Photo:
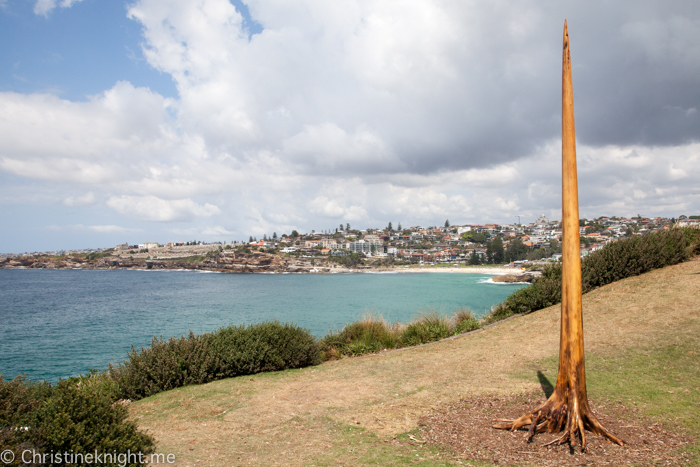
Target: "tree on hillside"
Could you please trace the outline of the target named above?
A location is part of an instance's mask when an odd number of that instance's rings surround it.
[[[472,265],[480,265],[481,263],[481,256],[475,251],[477,250],[472,250],[472,251],[469,257],[469,264]]]
[[[291,233],[291,237],[294,239],[298,238],[299,236],[299,234],[297,230],[293,230]]]
[[[487,255],[489,255],[492,261],[497,264],[503,263],[504,259],[504,248],[503,243],[501,237],[496,236],[491,242],[487,243]]]
[[[562,246],[560,242],[556,239],[552,239],[550,242],[550,249],[552,250],[552,254],[557,253],[561,253],[562,251]]]
[[[559,367],[556,385],[553,392],[547,401],[535,409],[514,420],[505,420],[493,427],[514,431],[529,424],[528,442],[539,432],[557,433],[564,430],[563,434],[547,445],[569,443],[573,447],[576,437],[580,438],[582,452],[586,447],[586,429],[620,445],[625,443],[605,429],[592,412],[588,403],[585,371],[583,337],[581,261],[579,248],[578,203],[573,98],[568,30],[565,21],[563,46],[562,121],[562,222],[563,237],[561,318]]]
[[[398,231],[402,231],[403,230],[400,222],[399,221],[397,228]]]
[[[390,232],[393,231],[392,222],[389,222],[386,228],[386,230]]]
[[[487,240],[489,238],[489,234],[484,232],[478,233],[474,231],[470,231],[463,234],[462,239],[468,242],[484,244]]]
[[[346,229],[346,231],[350,231],[350,224],[348,223],[346,223],[345,231]]]
[[[509,243],[508,248],[506,252],[506,262],[518,261],[525,259],[529,251],[529,247],[524,244],[520,238],[515,238]]]
[[[450,226],[449,220],[446,220],[444,226],[445,228],[449,228]]]

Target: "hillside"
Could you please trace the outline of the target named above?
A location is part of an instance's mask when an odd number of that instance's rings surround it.
[[[541,435],[529,446],[520,435],[491,429],[489,423],[544,399],[543,393],[556,378],[559,331],[559,306],[555,306],[524,316],[519,316],[465,336],[415,348],[325,363],[317,367],[231,379],[171,391],[131,404],[131,415],[157,439],[157,452],[175,453],[179,465],[402,465],[416,461],[426,465],[458,465],[476,457],[489,462],[547,464],[557,457],[556,465],[604,459],[620,464],[637,461],[649,466],[656,457],[677,466],[699,461],[700,409],[700,369],[697,362],[700,321],[700,261],[692,261],[608,285],[583,296],[589,396],[604,422],[632,443],[624,448],[592,443],[591,454],[570,456],[566,447],[551,449],[541,447],[548,435]],[[444,424],[451,414],[458,412],[463,431],[453,437],[445,431],[453,429],[457,420]],[[692,444],[689,452],[674,450],[685,443]]]

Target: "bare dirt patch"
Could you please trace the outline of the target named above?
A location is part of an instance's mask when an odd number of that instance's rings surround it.
[[[531,444],[526,442],[527,429],[512,432],[494,429],[490,426],[500,418],[514,418],[538,405],[546,399],[540,394],[530,393],[506,397],[499,396],[469,397],[437,408],[420,420],[422,438],[429,443],[452,451],[456,457],[466,459],[479,459],[501,465],[582,466],[660,465],[685,466],[693,465],[681,448],[695,441],[693,437],[667,429],[656,423],[641,420],[638,414],[622,405],[610,403],[603,405],[591,400],[594,413],[607,428],[627,444],[621,447],[610,443],[600,437],[587,432],[587,450],[582,454],[579,442],[573,447],[568,444],[547,447],[543,446],[559,436],[545,433],[537,435]]]

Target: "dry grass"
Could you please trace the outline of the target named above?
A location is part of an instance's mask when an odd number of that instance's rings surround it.
[[[160,394],[131,405],[131,413],[140,425],[156,437],[159,452],[175,453],[178,465],[364,465],[374,462],[372,453],[385,453],[380,463],[401,465],[406,454],[415,461],[425,453],[427,465],[444,465],[451,458],[421,450],[399,435],[416,429],[420,418],[432,410],[464,398],[486,395],[509,396],[541,390],[535,375],[537,369],[557,356],[559,335],[559,307],[555,306],[457,338],[423,346],[328,362],[317,367],[223,380],[201,386],[188,387]],[[649,348],[696,340],[700,326],[700,261],[693,261],[624,280],[598,289],[584,296],[584,323],[587,354],[595,358],[620,355],[628,349]],[[522,372],[533,373],[525,379]]]

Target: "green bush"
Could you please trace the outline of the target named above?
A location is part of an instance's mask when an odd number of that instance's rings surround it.
[[[96,453],[113,453],[125,455],[129,452],[146,456],[154,450],[154,442],[151,437],[137,430],[135,423],[127,420],[127,408],[113,400],[113,394],[100,383],[84,384],[82,378],[73,378],[53,386],[49,383],[32,383],[19,376],[11,381],[4,381],[0,374],[0,450],[11,449],[15,454],[15,462],[6,465],[24,465],[20,454],[26,450],[39,454],[64,453],[81,454]],[[114,462],[104,462],[99,465],[146,465],[138,462],[124,462],[114,458]],[[94,465],[82,458],[83,462],[73,462],[73,465]],[[68,464],[54,458],[56,465]],[[105,379],[101,376],[93,379]]]
[[[40,449],[32,435],[36,435],[32,429],[36,424],[36,413],[42,403],[52,392],[51,384],[45,383],[36,384],[27,381],[21,376],[6,382],[0,374],[0,452],[8,449],[15,453],[28,449]],[[16,458],[16,462],[6,465],[21,465],[20,460]],[[25,430],[29,428],[31,432]]]
[[[110,367],[110,374],[117,384],[119,396],[126,399],[138,399],[171,389],[192,384],[200,384],[228,377],[303,367],[320,363],[321,359],[320,348],[309,331],[290,324],[281,324],[274,321],[248,326],[232,326],[209,333],[195,336],[192,332],[187,336],[166,340],[154,338],[150,347],[137,351],[134,347],[128,354],[128,359],[116,367]]]
[[[652,270],[680,263],[700,252],[700,231],[696,229],[686,228],[659,231],[639,236],[635,236],[610,243],[603,248],[588,255],[582,262],[582,292],[586,293],[598,287],[626,278],[642,274]],[[484,323],[494,322],[513,315],[532,312],[561,302],[561,262],[544,268],[541,276],[535,279],[531,286],[519,290],[510,295],[485,318]]]
[[[585,258],[582,267],[582,283],[584,293],[593,289],[625,278],[642,274],[652,270],[679,263],[689,259],[693,251],[691,247],[696,229],[672,229],[667,231],[661,231],[633,237],[610,244]]]
[[[403,332],[401,336],[402,343],[407,346],[413,346],[442,339],[452,335],[452,327],[449,320],[443,315],[434,310],[422,313],[420,317],[414,322],[409,324]]]
[[[478,329],[480,326],[479,320],[477,320],[469,309],[461,308],[456,313],[453,318],[453,327],[452,334],[456,335],[464,333]]]
[[[235,326],[224,328],[209,336],[210,345],[213,353],[219,361],[219,371],[216,375],[216,379],[270,371],[277,371],[292,368],[299,368],[320,363],[321,359],[320,348],[309,331],[291,324],[282,325],[276,322],[268,322],[247,327],[241,326]]]
[[[37,412],[37,417],[40,435],[39,443],[45,445],[45,452],[102,453],[115,453],[119,454],[136,453],[150,454],[154,447],[154,440],[147,435],[138,431],[135,422],[126,420],[128,415],[126,406],[112,401],[102,393],[91,388],[78,386],[69,381],[61,381],[55,386],[52,396],[43,403]],[[137,462],[132,462],[127,465],[144,465]],[[120,464],[115,460],[114,465]],[[89,461],[84,465],[91,465]]]
[[[355,356],[379,351],[385,349],[393,349],[401,346],[399,325],[388,325],[383,318],[373,314],[365,315],[360,321],[348,324],[341,331],[330,333],[320,341],[326,359],[338,358],[343,355]]]
[[[321,344],[326,360],[336,359],[345,356],[357,356],[384,350],[416,345],[443,339],[450,336],[464,333],[480,328],[481,324],[468,309],[463,308],[458,310],[452,318],[448,318],[436,310],[431,310],[421,313],[419,317],[407,325],[396,323],[389,326],[381,316],[374,314],[364,316],[361,320],[348,324],[340,331],[330,333],[321,340]]]

